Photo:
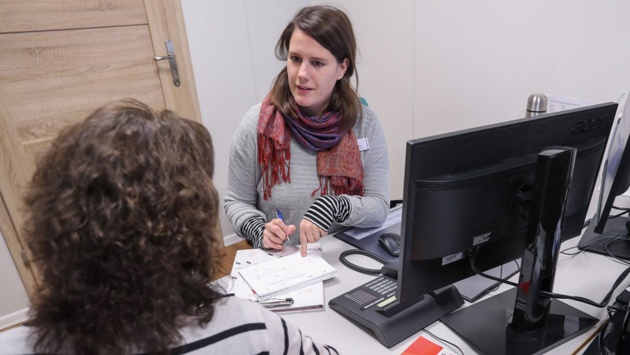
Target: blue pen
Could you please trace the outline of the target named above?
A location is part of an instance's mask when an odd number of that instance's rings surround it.
[[[284,220],[282,214],[278,208],[276,210],[276,214],[277,218],[281,219],[284,223]],[[291,236],[287,235],[287,241],[290,241],[290,237]]]
[[[283,217],[279,209],[277,208],[276,210],[276,214],[277,218],[282,219],[280,220],[284,221]]]

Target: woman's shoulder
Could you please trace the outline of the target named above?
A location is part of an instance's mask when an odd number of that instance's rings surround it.
[[[244,320],[259,320],[264,318],[262,313],[265,309],[256,302],[251,300],[243,299],[231,295],[223,298],[215,304],[215,316],[213,320],[214,322],[218,318],[226,317],[229,318],[233,318],[238,315]]]
[[[31,328],[26,326],[19,326],[14,328],[0,332],[0,353],[4,354],[21,353],[33,353],[29,342],[29,337]]]
[[[262,103],[260,102],[252,106],[245,112],[244,117],[255,117],[257,118],[260,112],[260,107],[261,109]]]
[[[242,117],[237,130],[237,135],[247,135],[245,136],[255,135],[259,115],[261,106],[261,102],[248,109]]]
[[[370,108],[366,106],[362,106],[362,115],[360,119],[355,126],[355,130],[366,131],[381,130],[381,124],[378,115]]]
[[[233,309],[241,309],[246,311],[254,309],[258,310],[262,309],[256,301],[240,298],[230,294],[231,295],[221,298],[217,303],[217,308],[222,308],[230,312]]]
[[[367,118],[370,120],[378,120],[378,117],[375,111],[373,111],[370,107],[366,106],[362,106],[363,115],[362,115],[364,119]]]
[[[260,111],[262,103],[258,103],[250,107],[245,113],[242,118],[242,122],[246,122],[250,124],[253,122],[253,123],[257,123],[259,115],[260,115]]]
[[[207,324],[202,325],[194,318],[185,319],[185,325],[179,329],[185,344],[199,344],[203,349],[199,348],[199,352],[223,354],[233,352],[235,348],[242,353],[261,353],[269,350],[270,339],[274,339],[268,332],[269,327],[274,325],[273,318],[265,315],[265,309],[255,302],[229,295],[218,300],[213,306],[214,310],[212,318]]]
[[[227,295],[213,304],[214,312],[211,320],[204,328],[203,333],[212,333],[219,332],[239,326],[243,324],[250,323],[264,322],[263,308],[256,302],[239,298],[233,295]],[[184,334],[198,332],[198,322],[192,317],[187,324],[182,330]]]

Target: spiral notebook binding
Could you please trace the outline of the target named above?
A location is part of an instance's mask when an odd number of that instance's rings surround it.
[[[295,291],[300,289],[304,287],[307,287],[319,282],[327,280],[336,276],[338,270],[334,270],[327,273],[317,278],[310,279],[288,287],[282,289],[264,293],[261,294],[255,293],[258,301],[265,301],[272,298],[279,296],[283,294]]]

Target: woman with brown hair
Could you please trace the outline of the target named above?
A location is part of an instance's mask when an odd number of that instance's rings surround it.
[[[232,142],[229,167],[228,184],[224,208],[237,234],[250,240],[256,248],[282,249],[284,243],[301,244],[302,254],[306,254],[306,244],[318,240],[339,226],[374,227],[383,224],[389,210],[389,167],[385,137],[377,116],[370,108],[361,105],[361,100],[350,80],[356,73],[356,42],[350,20],[344,12],[332,6],[316,5],[300,9],[283,31],[276,45],[276,56],[287,63],[274,80],[271,90],[262,103],[254,106],[243,117]]]
[[[275,314],[250,301],[236,298],[209,284],[217,264],[215,260],[218,236],[214,235],[218,209],[218,197],[212,181],[214,155],[210,135],[200,124],[180,118],[170,110],[157,113],[138,101],[129,100],[110,104],[98,109],[84,121],[62,132],[39,163],[26,200],[28,216],[26,233],[28,242],[42,276],[41,288],[32,301],[31,319],[28,325],[0,333],[0,353],[66,353],[75,354],[186,353],[196,351],[200,353],[336,353],[332,348],[319,346]]]

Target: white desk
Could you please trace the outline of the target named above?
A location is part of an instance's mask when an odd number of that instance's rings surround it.
[[[434,341],[433,338],[421,331],[390,349],[381,344],[370,331],[363,328],[326,306],[326,311],[289,314],[282,315],[287,321],[299,327],[303,333],[312,337],[316,342],[333,346],[342,354],[400,354],[421,335]],[[573,257],[561,255],[558,261],[554,292],[570,295],[585,297],[597,302],[601,301],[625,266],[602,255],[591,253],[582,253]],[[339,262],[338,257],[343,250],[352,249],[352,246],[332,236],[327,236],[320,240],[323,251],[323,257],[338,270],[338,277],[324,282],[326,302],[333,298],[361,285],[375,277],[351,270]],[[596,308],[576,301],[562,300],[566,303],[600,319],[599,323],[589,331],[552,350],[548,354],[573,354],[589,336],[593,334],[608,316],[605,308]],[[467,344],[448,328],[438,321],[427,328],[430,332],[455,344],[467,355],[476,353]],[[366,257],[357,256],[353,261],[367,267],[379,268],[380,264]],[[564,243],[561,250],[578,244],[579,236]],[[630,277],[615,292],[612,299],[630,284]],[[509,289],[509,286],[502,286],[490,295]],[[583,347],[578,354],[582,353],[587,347]],[[511,281],[518,280],[516,275]],[[470,304],[466,302],[464,307]]]

